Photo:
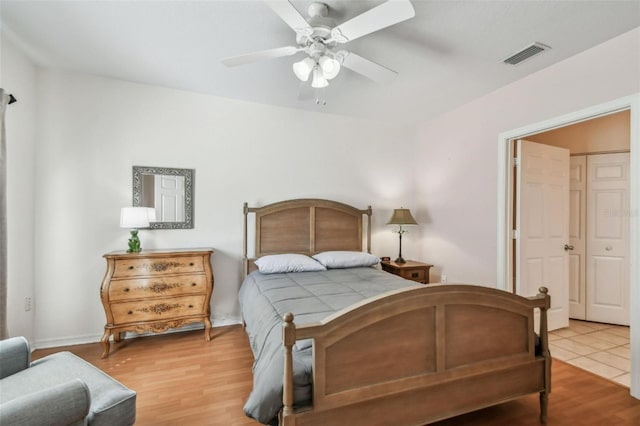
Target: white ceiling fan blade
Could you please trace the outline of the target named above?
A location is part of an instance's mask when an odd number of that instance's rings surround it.
[[[254,52],[228,58],[222,59],[222,63],[227,66],[230,67],[246,64],[263,60],[273,59],[286,56],[292,56],[300,50],[299,48],[291,46],[277,48]]]
[[[344,57],[341,65],[368,78],[376,82],[383,83],[387,83],[393,80],[397,76],[397,72],[375,63],[356,54],[349,52],[341,52]]]
[[[303,35],[310,35],[313,31],[312,27],[289,1],[283,0],[265,0],[265,3],[288,25],[298,34]]]
[[[331,32],[331,38],[337,42],[341,43],[345,43],[379,30],[411,18],[415,16],[415,10],[409,0],[390,0],[382,4],[369,10],[334,28]]]

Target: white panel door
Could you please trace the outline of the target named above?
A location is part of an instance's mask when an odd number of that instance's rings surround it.
[[[160,175],[155,177],[155,204],[157,215],[159,211],[158,221],[165,222],[178,222],[185,221],[185,201],[184,176]]]
[[[587,162],[588,177],[587,252],[587,320],[624,325],[629,325],[630,314],[629,309],[629,255],[630,239],[629,216],[630,212],[629,195],[629,153],[619,153],[589,156]]]
[[[526,141],[520,139],[517,143],[517,155],[520,163],[516,173],[516,228],[519,234],[516,240],[516,293],[525,296],[537,295],[539,286],[548,287],[551,298],[551,307],[548,313],[549,331],[568,326],[569,310],[568,282],[569,278],[568,261],[569,257],[564,248],[569,239],[569,150]]]
[[[585,279],[586,269],[585,265],[586,247],[586,201],[587,189],[586,185],[587,173],[587,161],[585,155],[570,157],[569,182],[570,180],[569,205],[570,216],[569,223],[569,314],[570,318],[586,320],[586,284]]]

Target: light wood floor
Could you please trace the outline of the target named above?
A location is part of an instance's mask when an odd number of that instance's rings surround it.
[[[205,342],[201,331],[168,334],[125,340],[112,346],[110,358],[100,359],[101,348],[98,343],[34,351],[33,360],[61,350],[69,350],[101,369],[137,392],[137,425],[219,425],[230,426],[259,424],[244,416],[242,408],[252,385],[252,356],[246,335],[241,326],[214,328],[212,342]],[[628,388],[554,359],[548,421],[548,426],[565,425],[603,426],[608,425],[640,425],[640,401],[630,397]],[[440,426],[481,425],[538,425],[539,408],[537,395],[530,395],[517,400],[437,423]]]

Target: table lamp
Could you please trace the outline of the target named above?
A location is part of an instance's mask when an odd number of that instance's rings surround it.
[[[131,229],[130,234],[131,235],[128,241],[128,253],[139,253],[141,250],[141,245],[138,236],[138,229],[149,227],[150,223],[150,209],[146,207],[123,207],[121,210],[120,225],[121,228],[127,228]]]
[[[401,209],[394,209],[392,216],[386,225],[399,225],[399,229],[396,231],[399,235],[399,255],[395,262],[401,264],[406,263],[405,259],[402,256],[402,235],[407,232],[407,231],[402,228],[403,225],[416,225],[418,224],[413,217],[409,209],[399,208]]]

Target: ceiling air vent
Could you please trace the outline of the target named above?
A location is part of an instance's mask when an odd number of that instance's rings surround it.
[[[540,53],[551,48],[541,43],[536,42],[515,53],[503,60],[504,63],[512,65],[516,65]]]

